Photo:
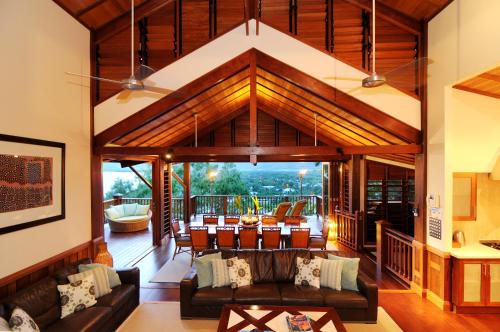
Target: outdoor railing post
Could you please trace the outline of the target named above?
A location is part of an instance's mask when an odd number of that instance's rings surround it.
[[[123,196],[122,194],[118,193],[117,193],[113,195],[113,205],[118,205],[122,204]]]
[[[224,196],[222,197],[223,201],[223,214],[226,215],[227,215],[228,198],[228,196]]]
[[[380,277],[387,260],[387,247],[386,234],[386,229],[392,224],[385,220],[380,220],[375,222],[376,224],[376,255],[377,275]]]

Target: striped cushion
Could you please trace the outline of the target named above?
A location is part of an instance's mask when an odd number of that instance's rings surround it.
[[[342,285],[341,281],[343,264],[345,262],[338,260],[333,260],[323,259],[321,266],[320,286],[324,287],[328,287],[340,291]]]
[[[227,264],[227,260],[221,259],[213,259],[212,262],[213,281],[212,288],[219,287],[229,286],[231,282],[230,281],[229,273]]]
[[[94,277],[95,291],[95,299],[112,292],[111,291],[110,284],[107,273],[106,268],[102,266],[95,267],[96,268],[76,274],[68,276],[68,280],[72,283],[81,280],[86,277],[91,275]]]

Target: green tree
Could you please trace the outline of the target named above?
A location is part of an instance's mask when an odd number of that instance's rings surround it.
[[[233,163],[224,163],[222,169],[221,169],[217,179],[214,184],[214,193],[220,195],[247,195],[249,192],[248,188],[246,184],[241,178],[240,172],[236,169],[236,165]]]
[[[113,184],[110,190],[105,195],[105,199],[110,199],[116,194],[121,194],[125,197],[132,198],[152,198],[152,193],[151,189],[138,178],[134,181],[126,180],[120,179],[122,178],[117,178]],[[152,180],[152,172],[151,167],[142,172],[142,174],[151,184]]]

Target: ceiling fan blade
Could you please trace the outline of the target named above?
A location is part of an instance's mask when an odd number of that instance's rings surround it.
[[[123,90],[118,94],[117,99],[121,101],[128,100],[130,97],[132,93],[132,90],[124,89],[126,90]]]
[[[122,84],[122,82],[120,81],[104,78],[88,75],[75,73],[69,72],[65,72],[66,74],[76,76],[89,78],[101,81],[113,83],[118,84]]]
[[[328,80],[346,81],[351,81],[360,82],[363,80],[359,78],[349,77],[340,77],[330,76],[328,77],[323,77],[323,79]]]
[[[389,79],[392,75],[392,77],[400,75],[406,75],[408,70],[414,70],[417,68],[423,68],[421,67],[428,64],[432,64],[433,62],[432,60],[426,57],[422,57],[415,60],[402,65],[388,71],[388,72],[382,74],[387,78]]]
[[[149,85],[144,85],[144,90],[156,93],[163,94],[167,95],[175,91],[173,90],[167,89],[153,86]]]
[[[134,77],[138,80],[143,80],[154,73],[155,71],[156,70],[148,66],[144,65],[141,64],[135,71],[134,73]]]

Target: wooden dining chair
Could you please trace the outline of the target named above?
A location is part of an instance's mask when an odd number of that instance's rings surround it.
[[[218,225],[219,218],[218,215],[214,215],[210,214],[211,215],[203,215],[203,225]]]
[[[263,215],[262,218],[261,223],[262,221],[262,225],[277,225],[278,221],[276,217],[269,215]]]
[[[205,250],[210,249],[210,244],[208,232],[208,226],[190,226],[190,231],[192,247],[191,252],[192,250],[192,256],[191,265],[192,265],[194,257],[199,253]]]
[[[230,224],[239,224],[240,220],[240,216],[232,215],[225,215],[224,218],[224,223],[225,225]]]
[[[261,248],[264,249],[278,249],[280,248],[281,238],[281,228],[279,227],[263,227],[262,230],[262,239]]]
[[[172,230],[176,246],[173,256],[172,260],[174,260],[176,255],[177,254],[190,252],[192,248],[192,244],[190,235],[186,234],[180,233],[180,227],[179,222],[177,219],[173,219],[171,224],[172,226]],[[189,248],[187,249],[182,249],[184,248]]]
[[[240,226],[238,230],[239,236],[239,249],[257,249],[258,247],[258,228],[256,227],[248,227]]]
[[[329,225],[328,221],[324,221],[323,223],[321,236],[311,236],[310,239],[309,247],[312,249],[317,249],[326,250],[326,246],[328,241]]]
[[[235,247],[235,227],[225,226],[217,226],[216,229],[216,238],[217,248],[220,249],[234,249]]]
[[[290,230],[290,247],[293,248],[309,248],[310,230],[310,228],[304,228],[292,227]]]
[[[284,219],[285,226],[300,226],[301,222],[305,220],[304,219],[302,216],[285,216]]]

